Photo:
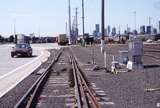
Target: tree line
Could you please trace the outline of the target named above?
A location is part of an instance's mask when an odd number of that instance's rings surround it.
[[[12,35],[8,37],[3,37],[1,34],[0,37],[0,43],[13,43],[14,41],[14,36]]]

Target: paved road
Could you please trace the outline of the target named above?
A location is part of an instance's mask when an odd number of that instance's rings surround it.
[[[41,65],[41,63],[46,61],[50,55],[51,54],[47,51],[45,50],[50,49],[59,49],[60,47],[56,44],[35,44],[31,45],[33,49],[33,57],[25,57],[11,58],[10,56],[10,52],[12,48],[13,45],[9,45],[5,44],[7,45],[0,45],[0,97],[4,96],[6,93],[12,89],[25,78],[30,75],[33,71]]]
[[[60,47],[56,44],[50,44],[46,43],[48,44],[33,44],[31,45],[33,49],[33,57],[30,58],[26,57],[11,58],[10,53],[11,49],[12,51],[12,46],[14,45],[10,44],[9,45],[7,44],[3,44],[5,45],[0,44],[0,77],[9,72],[29,62],[37,57],[41,55],[41,50],[48,49],[59,49]]]
[[[8,72],[11,71],[16,68],[27,63],[28,62],[32,60],[38,56],[40,55],[40,51],[35,49],[33,51],[33,57],[29,58],[25,57],[27,58],[24,57],[12,58],[11,59],[10,52],[12,48],[12,45],[0,45],[0,76],[2,76]]]

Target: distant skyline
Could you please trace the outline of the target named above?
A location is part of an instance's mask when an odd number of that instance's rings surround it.
[[[0,3],[1,4],[0,9],[0,34],[3,36],[8,36],[14,33],[14,22],[16,25],[16,32],[25,34],[34,33],[37,35],[40,33],[42,36],[50,35],[48,36],[55,36],[59,34],[60,33],[66,33],[66,23],[68,20],[68,0],[5,0],[1,0]],[[127,25],[133,29],[134,27],[134,11],[136,11],[137,30],[138,29],[139,31],[140,26],[143,25],[149,25],[149,20],[148,22],[149,15],[152,19],[151,22],[154,27],[158,28],[158,22],[160,19],[160,0],[109,0],[105,0],[105,7],[106,5],[105,14],[106,18],[105,19],[105,26],[109,25],[112,27],[116,27],[117,29],[120,24],[122,32],[123,32]],[[84,0],[85,2],[85,32],[87,32],[92,33],[95,28],[95,24],[101,24],[101,0]],[[78,17],[80,33],[81,33],[81,27],[82,29],[81,22],[82,22],[81,17],[81,0],[71,0],[71,6],[72,20],[75,14],[75,8],[78,7]]]

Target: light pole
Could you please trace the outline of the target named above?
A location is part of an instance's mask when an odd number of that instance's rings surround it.
[[[101,13],[102,11],[101,16],[101,28],[102,32],[101,45],[101,51],[103,54],[104,50],[104,39],[105,25],[105,2],[106,1],[102,0],[102,5],[101,3],[102,7]]]
[[[137,27],[137,23],[136,19],[137,21],[136,17],[137,15],[136,11],[133,12],[134,16],[134,25],[136,27],[134,27],[136,31]]]
[[[69,41],[69,46],[71,43],[71,11],[70,0],[68,0],[68,13],[69,17],[68,21],[69,27],[69,39],[68,37]]]

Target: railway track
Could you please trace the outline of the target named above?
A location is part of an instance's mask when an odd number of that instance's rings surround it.
[[[74,56],[73,55],[70,57],[71,59],[73,70],[74,79],[75,89],[75,93],[77,104],[77,108],[100,108],[100,106],[95,96],[94,97],[94,93],[90,87],[90,86],[84,74],[80,68]]]
[[[89,82],[79,66],[77,61],[73,53],[67,49],[66,51],[62,50],[58,52],[56,56],[48,66],[45,70],[44,72],[28,91],[20,100],[14,107],[15,108],[100,108],[99,104],[95,96],[96,95],[93,90],[92,90]]]
[[[62,51],[60,51],[57,55],[51,62],[49,66],[44,70],[44,72],[38,79],[31,87],[27,92],[14,107],[15,108],[29,108],[34,107],[36,106],[36,102],[39,95],[45,83],[48,78],[51,71],[52,66],[57,62],[59,58],[62,53]]]

